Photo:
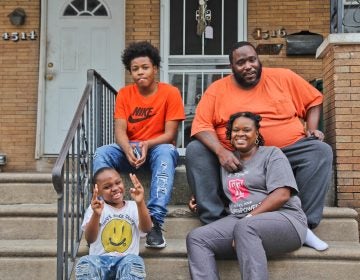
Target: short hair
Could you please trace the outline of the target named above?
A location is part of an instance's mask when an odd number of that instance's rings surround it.
[[[256,49],[253,44],[249,43],[251,42],[244,41],[240,41],[236,43],[232,45],[232,46],[229,51],[229,60],[230,64],[232,64],[233,54],[233,53],[235,50],[244,46],[248,46],[252,47],[256,52]]]
[[[255,126],[257,131],[258,131],[258,138],[259,142],[258,146],[264,146],[265,142],[265,141],[259,130],[260,128],[260,122],[262,119],[262,117],[260,115],[252,113],[253,112],[239,112],[231,115],[227,124],[226,131],[226,139],[230,140],[231,138],[232,127],[235,120],[240,117],[245,117],[254,121]]]
[[[130,72],[131,72],[131,68],[130,68],[132,60],[139,57],[148,57],[152,61],[153,65],[159,68],[160,66],[161,58],[159,54],[159,50],[154,46],[150,43],[146,41],[138,41],[140,42],[136,42],[130,43],[130,44],[123,52],[122,57],[122,61],[126,69]]]
[[[107,167],[103,167],[99,169],[94,173],[93,178],[93,184],[95,185],[97,183],[99,175],[108,170],[110,170],[114,171],[119,174],[117,170],[111,167],[105,166]]]

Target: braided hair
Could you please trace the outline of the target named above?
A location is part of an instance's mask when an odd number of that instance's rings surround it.
[[[264,146],[265,142],[264,138],[263,137],[259,131],[260,127],[260,122],[262,119],[262,117],[260,115],[249,112],[239,112],[231,115],[227,124],[226,131],[226,139],[230,140],[231,138],[232,127],[235,120],[240,117],[245,117],[254,121],[255,126],[257,131],[258,131],[258,142],[257,146]]]

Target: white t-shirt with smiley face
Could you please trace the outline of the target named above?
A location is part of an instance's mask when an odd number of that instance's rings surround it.
[[[140,231],[138,227],[139,223],[138,212],[136,204],[134,201],[125,201],[125,206],[119,209],[104,203],[104,208],[100,218],[100,230],[97,239],[92,243],[90,245],[89,255],[102,255],[104,254],[116,256],[122,256],[128,254],[139,254],[139,247],[140,237],[147,235]],[[85,231],[86,226],[90,219],[93,213],[91,206],[90,205],[86,211],[82,227],[83,231]]]

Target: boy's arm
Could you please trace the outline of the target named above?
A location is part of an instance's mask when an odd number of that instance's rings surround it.
[[[165,124],[164,133],[153,139],[145,141],[147,144],[148,148],[150,148],[156,145],[172,143],[176,137],[179,124],[180,121],[178,120],[172,120],[170,121],[166,121]]]
[[[137,159],[134,154],[133,151],[133,147],[130,145],[128,136],[127,135],[127,123],[125,119],[115,119],[115,138],[116,142],[121,148],[124,152],[130,164],[135,167],[136,165]]]
[[[94,242],[97,238],[99,232],[100,216],[94,212],[91,217],[89,221],[86,226],[85,231],[85,237],[86,241],[90,244]]]
[[[152,139],[139,142],[139,147],[141,150],[141,156],[139,160],[135,163],[135,167],[138,168],[143,164],[144,164],[147,156],[148,150],[152,147],[156,145],[173,143],[175,139],[177,132],[178,126],[180,121],[176,120],[171,120],[173,121],[166,121],[165,126],[164,133],[155,138]]]
[[[137,203],[138,212],[139,220],[139,230],[146,233],[150,232],[152,228],[152,223],[150,215],[147,207],[144,200],[140,201],[142,202]]]
[[[99,231],[100,219],[104,206],[104,201],[98,199],[98,187],[96,183],[95,185],[91,202],[91,207],[93,211],[92,215],[89,221],[86,225],[85,232],[85,238],[89,244],[93,243],[97,238]]]
[[[144,199],[144,191],[143,187],[140,182],[134,174],[130,174],[130,178],[133,184],[133,188],[130,188],[131,197],[133,198],[136,203],[138,209],[139,223],[139,229],[143,232],[147,233],[151,231],[152,225],[152,223],[150,215]]]

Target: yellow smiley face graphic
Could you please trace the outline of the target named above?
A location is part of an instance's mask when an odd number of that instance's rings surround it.
[[[132,241],[132,229],[130,223],[125,220],[118,219],[114,219],[107,223],[102,232],[101,238],[103,246],[106,252],[118,252],[122,253],[128,249]]]

